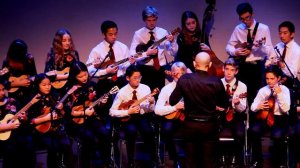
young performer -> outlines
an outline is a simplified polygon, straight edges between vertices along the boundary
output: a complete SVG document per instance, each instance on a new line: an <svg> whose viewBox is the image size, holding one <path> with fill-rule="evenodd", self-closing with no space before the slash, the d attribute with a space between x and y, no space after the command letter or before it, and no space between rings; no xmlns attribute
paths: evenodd
<svg viewBox="0 0 300 168"><path fill-rule="evenodd" d="M22 106L26 104L30 95L32 90L32 86L31 83L32 81L30 77L34 76L37 73L34 59L32 55L28 53L28 49L27 45L24 41L20 39L15 39L11 44L8 50L6 59L3 62L3 63L2 67L8 69L8 73L4 74L4 79L8 85L8 91L9 97L16 99L20 104Z"/></svg>
<svg viewBox="0 0 300 168"><path fill-rule="evenodd" d="M3 155L3 168L22 167L35 168L36 159L35 150L31 133L27 119L26 111L19 111L20 109L19 103L14 99L6 96L7 90L4 83L6 81L2 80L0 82L0 130L1 134L0 135L1 139L0 143L1 147L1 151ZM38 99L34 98L34 100L32 100L27 104L31 103L34 104Z"/></svg>
<svg viewBox="0 0 300 168"><path fill-rule="evenodd" d="M182 14L181 21L181 25L182 29L180 34L179 34L177 38L178 50L175 60L180 61L182 61L190 70L194 71L194 69L193 62L196 55L201 51L209 51L210 49L206 44L202 43L201 42L201 30L199 21L197 16L194 12L190 11L186 11Z"/></svg>
<svg viewBox="0 0 300 168"><path fill-rule="evenodd" d="M164 72L165 70L164 66L170 62L167 57L176 55L177 49L177 45L174 39L174 35L169 35L168 31L162 28L157 27L158 14L157 8L151 6L147 6L142 13L142 18L145 24L145 26L135 32L131 43L130 52L132 56L138 52L143 52L142 55L152 59L144 64L143 62L140 68L143 76L142 82L148 85L152 89L157 87L162 88L165 84L165 76ZM151 47L146 45L163 38L165 37L168 39L161 43L156 47ZM155 78L152 77L155 76Z"/></svg>
<svg viewBox="0 0 300 168"><path fill-rule="evenodd" d="M273 141L273 147L272 154L273 158L272 162L274 167L286 166L286 155L285 138L287 134L289 126L288 121L288 113L290 109L290 93L289 89L285 86L278 83L282 77L281 70L276 66L272 65L266 69L265 77L267 85L260 89L251 106L251 110L257 113L258 120L257 120L251 126L250 130L252 133L253 139L252 146L253 160L257 162L256 165L262 168L263 163L261 137L267 130L271 130L271 137Z"/></svg>
<svg viewBox="0 0 300 168"><path fill-rule="evenodd" d="M116 23L109 20L105 20L101 25L101 30L104 40L95 47L92 50L87 61L89 73L91 77L100 78L100 80L98 83L100 88L105 92L113 86L118 85L120 88L126 84L125 80L123 76L125 74L126 68L131 64L129 63L134 63L134 59L130 57L128 47L124 44L117 40L118 32L118 27ZM127 61L118 65L114 65L114 63L122 60L127 58L130 58L129 61Z"/></svg>
<svg viewBox="0 0 300 168"><path fill-rule="evenodd" d="M80 167L89 167L93 166L98 167L107 167L109 163L110 155L110 151L111 131L108 118L109 114L104 112L101 107L90 107L93 102L95 101L99 94L96 92L95 87L96 84L90 80L87 67L84 63L80 62L74 62L70 68L70 72L68 80L70 82L67 84L69 88L76 84L80 87L72 94L70 102L68 103L69 111L71 115L71 119L68 130L71 136L75 138L79 138L79 142L81 143L81 151L80 155L81 163ZM107 99L107 95L98 103L94 105L98 105L100 103L106 103Z"/></svg>
<svg viewBox="0 0 300 168"><path fill-rule="evenodd" d="M267 67L270 64L275 64L279 66L282 70L284 75L281 81L281 83L287 86L288 88L293 89L294 79L292 77L297 78L298 74L300 58L300 48L299 46L294 39L295 33L295 27L293 23L289 21L283 21L278 27L279 35L281 42L278 43L275 47L275 53L270 57L266 63ZM289 67L290 71L288 69ZM286 63L287 65L284 64Z"/></svg>
<svg viewBox="0 0 300 168"><path fill-rule="evenodd" d="M127 149L128 159L128 167L134 167L135 142L137 137L137 131L139 131L144 141L145 146L148 150L147 151L149 152L151 161L152 161L151 166L155 166L157 159L155 147L154 131L149 120L149 116L153 112L155 100L151 94L150 88L147 85L140 83L142 77L140 72L134 65L130 65L127 69L125 74L128 84L121 88L119 92L115 98L112 106L110 110L110 115L113 117L117 117L124 121L122 124L122 126L125 132L125 136ZM139 104L132 104L129 102L134 101L132 102L143 100L141 99L146 99Z"/></svg>
<svg viewBox="0 0 300 168"><path fill-rule="evenodd" d="M187 69L184 63L180 62L174 62L171 68L172 78L173 76L173 81L167 85L163 87L159 95L155 108L155 114L166 117L161 119L161 130L160 134L161 138L165 143L166 148L168 151L170 158L174 163L174 167L179 166L180 168L180 164L175 144L173 140L175 134L184 119L184 115L182 110L184 109L184 103L183 101L179 101L176 105L173 106L169 105L169 98L171 94L175 88L178 80L181 76L187 72ZM174 113L178 113L178 116L177 114L175 115ZM166 116L170 116L170 118L169 118Z"/></svg>
<svg viewBox="0 0 300 168"><path fill-rule="evenodd" d="M233 58L230 58L224 62L224 76L221 80L224 86L226 92L229 98L230 105L225 116L223 124L223 128L229 128L234 139L234 143L232 151L236 159L231 160L238 165L243 165L243 151L245 135L245 124L244 124L246 116L245 115L245 111L247 107L247 86L242 82L238 80L235 76L238 74L239 68Z"/></svg>
<svg viewBox="0 0 300 168"><path fill-rule="evenodd" d="M262 23L258 22L254 19L254 14L252 6L248 3L242 3L237 6L236 11L241 22L240 24L235 27L233 32L227 44L226 49L227 53L236 60L239 64L239 73L237 76L237 78L246 84L248 88L248 102L251 104L257 92L264 82L263 78L264 70L264 60L273 52L273 48L271 40L270 31L268 26Z"/></svg>
<svg viewBox="0 0 300 168"><path fill-rule="evenodd" d="M64 90L63 88L67 82L68 75L69 73L69 69L71 65L74 61L79 61L79 56L77 51L76 51L74 43L71 35L69 31L63 28L62 29L58 29L53 40L51 49L50 50L47 56L47 59L44 71L45 73L50 72L54 70L55 75L56 74L55 78L56 82L52 81L53 86L52 90L56 91L56 92Z"/></svg>
<svg viewBox="0 0 300 168"><path fill-rule="evenodd" d="M38 142L40 139L47 149L47 168L65 167L70 168L74 167L72 158L73 158L71 141L67 135L65 129L65 123L63 119L64 115L63 106L62 102L58 103L57 97L59 96L50 91L52 90L50 79L46 75L42 73L37 75L34 80L35 92L41 96L41 99L31 107L28 111L29 119L31 123L35 128L35 132Z"/></svg>

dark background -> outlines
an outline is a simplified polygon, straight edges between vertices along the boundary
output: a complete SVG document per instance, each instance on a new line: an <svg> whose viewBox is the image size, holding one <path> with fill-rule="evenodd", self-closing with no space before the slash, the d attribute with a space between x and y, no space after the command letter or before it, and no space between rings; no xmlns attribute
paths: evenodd
<svg viewBox="0 0 300 168"><path fill-rule="evenodd" d="M191 10L196 13L201 21L204 10L207 5L204 0L107 0L10 0L0 0L0 62L4 59L9 46L12 41L17 38L23 39L29 45L29 51L35 58L39 73L43 71L47 52L48 52L56 31L60 28L66 28L71 32L76 48L79 52L81 61L86 62L88 56L91 49L99 43L103 38L100 29L100 24L107 19L115 21L118 25L119 29L118 39L129 47L134 31L140 28L144 25L141 14L142 10L149 4L157 8L159 12L158 26L171 30L180 25L180 18L182 13L186 10ZM270 27L273 45L279 42L277 26L283 21L288 20L294 22L296 29L296 34L300 26L300 14L299 10L300 0L249 0L253 7L256 20L266 24ZM237 4L246 1L238 0L217 0L214 27L210 41L212 47L220 59L224 61L227 57L225 50L225 46L234 28L239 22L238 16L235 11ZM300 38L296 35L296 42Z"/></svg>

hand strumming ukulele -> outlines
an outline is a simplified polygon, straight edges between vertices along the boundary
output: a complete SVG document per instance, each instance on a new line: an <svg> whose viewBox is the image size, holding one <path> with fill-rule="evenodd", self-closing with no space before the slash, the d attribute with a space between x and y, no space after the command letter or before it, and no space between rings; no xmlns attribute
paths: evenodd
<svg viewBox="0 0 300 168"><path fill-rule="evenodd" d="M150 96L153 96L159 93L159 89L157 88L156 88L152 91L153 92L145 96L138 100L130 100L126 102L121 103L119 107L119 110L127 110L132 106L136 106L140 104L144 101ZM130 118L130 116L126 116L128 117L122 117L121 120L123 122L127 122Z"/></svg>
<svg viewBox="0 0 300 168"><path fill-rule="evenodd" d="M27 104L19 111L15 114L6 114L6 116L0 121L0 125L1 124L7 123L6 124L10 121L13 120L15 120L15 122L20 122L19 119L20 115L24 115L29 108L34 104L40 100L40 95L38 94L36 95L35 95L31 101ZM10 137L11 133L11 130L7 130L9 131L4 131L0 133L0 140L6 140Z"/></svg>
<svg viewBox="0 0 300 168"><path fill-rule="evenodd" d="M86 107L85 109L83 105L76 106L72 108L72 111L84 111L86 109L90 108L90 109L97 105L104 99L108 96L116 93L120 90L119 89L117 86L114 86L109 92L103 95L95 101L94 102L86 101L85 103L85 107ZM77 124L83 124L85 122L86 116L77 116L79 117L74 117L72 120Z"/></svg>
<svg viewBox="0 0 300 168"><path fill-rule="evenodd" d="M51 114L57 113L56 112L59 104L60 104L64 102L70 94L71 94L80 87L76 85L74 85L63 97L58 103L52 111L52 113L51 111L51 107L47 107L42 109L43 114L35 118L41 118L46 116L51 112ZM35 128L37 131L41 133L45 133L49 131L51 127L51 120L44 122L36 125Z"/></svg>

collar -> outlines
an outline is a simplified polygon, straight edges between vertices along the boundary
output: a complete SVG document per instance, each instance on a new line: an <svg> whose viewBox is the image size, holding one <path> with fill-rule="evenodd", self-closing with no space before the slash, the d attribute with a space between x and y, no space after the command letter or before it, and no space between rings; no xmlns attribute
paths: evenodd
<svg viewBox="0 0 300 168"><path fill-rule="evenodd" d="M242 29L247 30L247 29L251 29L251 33L254 29L256 24L256 20L254 18L254 21L252 25L248 28L244 23L241 23L242 27Z"/></svg>

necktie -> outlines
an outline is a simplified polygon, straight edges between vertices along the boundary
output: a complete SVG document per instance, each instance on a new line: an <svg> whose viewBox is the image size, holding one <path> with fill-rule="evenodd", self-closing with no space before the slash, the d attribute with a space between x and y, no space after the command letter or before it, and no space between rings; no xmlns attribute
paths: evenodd
<svg viewBox="0 0 300 168"><path fill-rule="evenodd" d="M111 61L111 62L115 62L115 56L114 51L112 47L113 47L113 44L110 44L109 47L110 51L109 49L110 54L109 57ZM114 74L113 75L111 78L112 81L116 81L117 79L117 74L116 73Z"/></svg>
<svg viewBox="0 0 300 168"><path fill-rule="evenodd" d="M132 93L133 95L132 96L132 100L137 100L136 90L135 89Z"/></svg>
<svg viewBox="0 0 300 168"><path fill-rule="evenodd" d="M158 55L155 55L153 58L153 67L157 70L161 69L160 68L159 60L158 59ZM153 34L155 33L151 31L149 32L150 36L150 40L154 42L155 40L155 38Z"/></svg>
<svg viewBox="0 0 300 168"><path fill-rule="evenodd" d="M288 46L284 45L284 49L282 55L282 60L284 60L286 55L287 47Z"/></svg>
<svg viewBox="0 0 300 168"><path fill-rule="evenodd" d="M110 50L108 51L111 53L109 57L112 61L115 61L115 56L114 51L112 47L113 47L113 44L110 44L109 47Z"/></svg>
<svg viewBox="0 0 300 168"><path fill-rule="evenodd" d="M247 38L247 43L252 45L253 43L253 41L251 35L251 29L248 29Z"/></svg>
<svg viewBox="0 0 300 168"><path fill-rule="evenodd" d="M228 110L226 114L226 119L228 122L232 121L233 117L233 113L234 109L232 107L231 101L229 101L230 103ZM231 96L230 85L231 84L226 84L226 92L229 98L229 100L232 100Z"/></svg>
<svg viewBox="0 0 300 168"><path fill-rule="evenodd" d="M231 96L230 85L231 84L226 84L226 93L229 95L227 96Z"/></svg>

